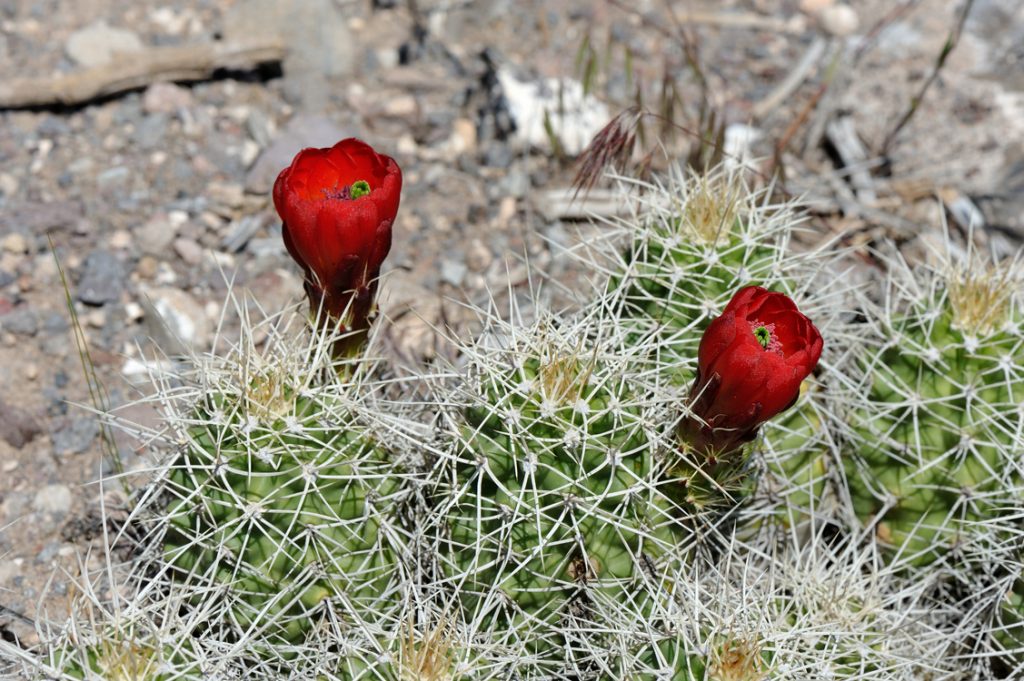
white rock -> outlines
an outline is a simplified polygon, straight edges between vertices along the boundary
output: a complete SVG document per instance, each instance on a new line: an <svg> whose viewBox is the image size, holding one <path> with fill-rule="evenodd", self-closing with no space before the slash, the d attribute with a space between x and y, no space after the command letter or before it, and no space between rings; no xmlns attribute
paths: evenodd
<svg viewBox="0 0 1024 681"><path fill-rule="evenodd" d="M592 96L584 94L582 83L575 80L550 78L532 82L519 81L509 69L499 69L497 76L517 126L516 136L523 143L533 147L550 148L551 144L545 125L545 115L565 152L571 155L578 155L610 120L610 114L607 106Z"/></svg>
<svg viewBox="0 0 1024 681"><path fill-rule="evenodd" d="M189 294L179 289L168 287L164 288L150 289L145 292L173 336L185 344L203 348L208 341L210 332L208 319L202 306Z"/></svg>
<svg viewBox="0 0 1024 681"><path fill-rule="evenodd" d="M143 44L136 34L128 30L111 27L102 20L72 33L65 43L65 51L70 58L81 66L90 67L104 65L113 60L115 54L138 52L143 50Z"/></svg>
<svg viewBox="0 0 1024 681"><path fill-rule="evenodd" d="M0 194L6 197L14 196L17 192L19 187L18 179L7 173L0 173Z"/></svg>
<svg viewBox="0 0 1024 681"><path fill-rule="evenodd" d="M70 488L65 485L59 484L45 486L38 490L33 501L33 508L38 511L56 514L63 514L70 511L72 503L72 494Z"/></svg>
<svg viewBox="0 0 1024 681"><path fill-rule="evenodd" d="M841 37L851 35L856 32L859 26L859 19L857 14L850 5L840 4L822 8L817 15L819 21L823 29L830 34Z"/></svg>
<svg viewBox="0 0 1024 681"><path fill-rule="evenodd" d="M19 233L15 232L4 237L2 244L3 250L9 253L16 254L23 254L27 253L29 249L29 245L25 236Z"/></svg>

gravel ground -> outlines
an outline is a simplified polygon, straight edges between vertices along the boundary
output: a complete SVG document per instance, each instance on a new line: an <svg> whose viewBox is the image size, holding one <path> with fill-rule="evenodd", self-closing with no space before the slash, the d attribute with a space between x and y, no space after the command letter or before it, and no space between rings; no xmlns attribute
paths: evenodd
<svg viewBox="0 0 1024 681"><path fill-rule="evenodd" d="M964 4L943 0L857 2L758 0L694 3L509 0L338 0L0 0L0 83L19 77L42 78L108 62L112 52L270 36L288 48L283 62L218 72L210 79L181 84L161 83L77 105L0 110L0 545L0 633L32 642L31 619L61 617L79 552L94 538L101 490L96 481L107 471L55 259L63 266L97 372L115 408L145 393L135 369L152 349L209 351L228 290L251 293L249 307L274 311L302 297L300 274L285 253L268 192L274 178L298 149L357 135L400 161L406 182L381 301L396 358L405 364L428 361L434 348L431 325L443 317L456 326L465 314L457 302L528 285L524 258L566 283L580 275L557 251L577 236L569 212L551 197L571 183L579 138L634 101L638 82L646 105L692 127L704 78L708 101L728 123L752 125L752 154L766 158L804 112L810 112L782 155L788 192L810 196L820 239L842 232L847 242L866 247L883 235L900 237L909 253L925 253L945 216L954 225L977 209L975 240L1010 253L1021 245L1024 209L1024 10L1016 0L974 0L956 48L883 159L878 149L931 73ZM588 81L587 110L564 124L558 149L518 117L514 90L554 78ZM846 117L863 143L871 187L856 187L854 170L822 139L826 124ZM765 104L808 54L815 56L805 77L772 108ZM129 469L146 467L145 448L125 437L117 443ZM681 134L666 140L667 157L681 157L694 140ZM129 406L127 417L152 424L155 415L142 406ZM664 82L679 88L675 108L665 110ZM742 27L722 25L721 16L754 18ZM587 68L588 49L601 57Z"/></svg>

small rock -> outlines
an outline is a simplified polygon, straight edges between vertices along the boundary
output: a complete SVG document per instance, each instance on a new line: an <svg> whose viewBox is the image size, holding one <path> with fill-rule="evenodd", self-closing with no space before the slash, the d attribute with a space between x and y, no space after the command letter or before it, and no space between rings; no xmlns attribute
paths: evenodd
<svg viewBox="0 0 1024 681"><path fill-rule="evenodd" d="M2 247L6 252L14 254L24 254L29 252L29 245L28 241L24 235L16 232L14 232L3 238Z"/></svg>
<svg viewBox="0 0 1024 681"><path fill-rule="evenodd" d="M136 270L140 278L147 280L151 280L157 275L159 268L159 261L151 255L145 255L139 259Z"/></svg>
<svg viewBox="0 0 1024 681"><path fill-rule="evenodd" d="M518 210L518 203L517 199L511 196L507 196L502 198L499 204L499 209L496 218L496 222L501 229L507 228L511 221L515 216Z"/></svg>
<svg viewBox="0 0 1024 681"><path fill-rule="evenodd" d="M493 255L490 249L478 238L474 238L470 242L466 252L466 262L468 267L475 272L481 272L487 269L490 265L493 259Z"/></svg>
<svg viewBox="0 0 1024 681"><path fill-rule="evenodd" d="M38 511L58 515L66 514L70 511L73 499L70 488L65 485L59 484L48 485L40 489L36 494L33 501L33 508Z"/></svg>
<svg viewBox="0 0 1024 681"><path fill-rule="evenodd" d="M264 225L266 216L265 214L255 214L246 216L237 221L233 222L229 227L228 232L222 240L221 244L221 248L230 253L237 253L241 251Z"/></svg>
<svg viewBox="0 0 1024 681"><path fill-rule="evenodd" d="M417 112L419 107L416 98L412 95L399 95L387 99L382 112L385 116L404 119L413 117Z"/></svg>
<svg viewBox="0 0 1024 681"><path fill-rule="evenodd" d="M73 227L82 222L84 215L84 209L81 203L74 201L57 201L46 203L40 202L26 203L15 206L10 206L8 210L0 212L0 228L5 228L23 230L35 234L44 234Z"/></svg>
<svg viewBox="0 0 1024 681"><path fill-rule="evenodd" d="M87 67L100 66L111 62L116 54L138 52L143 50L143 44L136 34L128 30L110 27L102 20L72 33L65 42L65 51L69 57L79 65Z"/></svg>
<svg viewBox="0 0 1024 681"><path fill-rule="evenodd" d="M97 329L102 329L106 324L107 318L103 310L98 309L90 311L86 314L85 319L87 326Z"/></svg>
<svg viewBox="0 0 1024 681"><path fill-rule="evenodd" d="M155 113L144 116L136 128L133 137L137 145L144 150L151 150L159 146L163 140L166 133L169 122L169 115L165 113Z"/></svg>
<svg viewBox="0 0 1024 681"><path fill-rule="evenodd" d="M859 26L859 19L855 10L848 5L842 4L823 7L817 14L818 20L825 31L835 36L841 37L851 35L856 32Z"/></svg>
<svg viewBox="0 0 1024 681"><path fill-rule="evenodd" d="M154 215L145 223L137 229L137 240L143 253L156 256L164 256L171 244L177 236L178 226L168 215L159 213Z"/></svg>
<svg viewBox="0 0 1024 681"><path fill-rule="evenodd" d="M100 306L119 299L124 289L125 270L121 262L111 252L104 250L94 250L87 257L83 266L83 273L79 282L77 296L80 301L88 305Z"/></svg>
<svg viewBox="0 0 1024 681"><path fill-rule="evenodd" d="M26 364L23 370L23 374L26 379L30 381L34 381L38 378L39 374L39 370L38 365L32 363Z"/></svg>
<svg viewBox="0 0 1024 681"><path fill-rule="evenodd" d="M119 250L125 250L131 247L133 239L131 233L126 230L116 230L111 236L108 243L110 247Z"/></svg>
<svg viewBox="0 0 1024 681"><path fill-rule="evenodd" d="M255 258L266 257L273 257L285 254L286 249L281 238L255 238L250 240L248 244L248 250Z"/></svg>
<svg viewBox="0 0 1024 681"><path fill-rule="evenodd" d="M12 447L19 449L32 440L42 432L40 425L36 419L26 411L0 400L0 437Z"/></svg>
<svg viewBox="0 0 1024 681"><path fill-rule="evenodd" d="M17 194L19 186L18 179L7 173L0 173L0 195L7 197L11 197Z"/></svg>
<svg viewBox="0 0 1024 681"><path fill-rule="evenodd" d="M455 287L461 286L468 269L466 263L454 259L446 258L441 262L441 280Z"/></svg>
<svg viewBox="0 0 1024 681"><path fill-rule="evenodd" d="M245 198L244 193L244 189L241 185L233 183L213 182L208 187L206 192L209 198L215 203L228 208L236 209L241 207L244 203Z"/></svg>
<svg viewBox="0 0 1024 681"><path fill-rule="evenodd" d="M246 176L245 187L248 192L258 194L265 194L271 190L273 182L283 168L288 167L295 155L302 149L308 147L328 147L342 139L353 136L353 131L340 126L325 116L300 114L292 118L272 144L262 152Z"/></svg>
<svg viewBox="0 0 1024 681"><path fill-rule="evenodd" d="M60 541L51 541L46 544L36 557L36 563L40 564L44 564L48 563L57 556L59 550L61 545Z"/></svg>
<svg viewBox="0 0 1024 681"><path fill-rule="evenodd" d="M52 311L43 315L42 322L42 330L49 335L60 335L66 333L70 327L66 314L56 311Z"/></svg>
<svg viewBox="0 0 1024 681"><path fill-rule="evenodd" d="M456 154L471 154L475 153L477 145L477 131L475 123L469 119L459 118L454 121L450 143L451 150Z"/></svg>
<svg viewBox="0 0 1024 681"><path fill-rule="evenodd" d="M108 169L98 174L96 178L97 186L98 190L105 193L109 193L122 191L128 182L131 174L129 169L124 166L118 166Z"/></svg>
<svg viewBox="0 0 1024 681"><path fill-rule="evenodd" d="M497 78L508 105L508 109L515 123L515 136L523 143L532 147L544 148L552 145L551 134L555 136L565 152L571 155L578 155L608 122L611 117L608 106L584 90L583 84L575 80L550 78L533 81L521 81L509 69L503 68L497 71Z"/></svg>
<svg viewBox="0 0 1024 681"><path fill-rule="evenodd" d="M175 251L184 262L190 265L196 265L202 262L203 254L203 249L196 241L186 238L176 238L173 243L173 247Z"/></svg>
<svg viewBox="0 0 1024 681"><path fill-rule="evenodd" d="M525 169L518 166L509 170L505 177L500 180L496 185L503 194L513 197L524 197L529 193L531 185L529 176Z"/></svg>
<svg viewBox="0 0 1024 681"><path fill-rule="evenodd" d="M210 335L209 319L203 308L191 295L177 288L165 287L146 290L146 300L150 303L155 314L145 316L143 323L158 346L164 348L188 346L203 348L208 344Z"/></svg>
<svg viewBox="0 0 1024 681"><path fill-rule="evenodd" d="M31 308L21 307L9 313L0 316L0 327L5 331L22 336L31 337L37 334L39 325L37 313Z"/></svg>
<svg viewBox="0 0 1024 681"><path fill-rule="evenodd" d="M21 562L18 560L8 560L6 561L0 561L0 586L6 585L21 574Z"/></svg>
<svg viewBox="0 0 1024 681"><path fill-rule="evenodd" d="M94 417L80 417L71 421L53 433L51 437L55 452L60 455L68 455L82 453L88 449L99 432L99 427Z"/></svg>
<svg viewBox="0 0 1024 681"><path fill-rule="evenodd" d="M157 113L171 114L181 109L191 107L193 103L191 91L172 83L160 82L149 86L143 95L142 102L143 111L150 114Z"/></svg>
<svg viewBox="0 0 1024 681"><path fill-rule="evenodd" d="M418 152L419 146L411 134L406 133L400 136L396 143L396 150L400 155L411 156L415 155Z"/></svg>
<svg viewBox="0 0 1024 681"><path fill-rule="evenodd" d="M133 301L125 304L125 311L128 322L136 322L141 321L145 315L144 307Z"/></svg>
<svg viewBox="0 0 1024 681"><path fill-rule="evenodd" d="M265 147L270 143L274 131L274 127L270 119L260 109L251 109L246 120L246 128L252 140L260 147Z"/></svg>
<svg viewBox="0 0 1024 681"><path fill-rule="evenodd" d="M513 153L509 146L504 143L496 142L487 146L483 161L485 165L496 168L506 168L510 166L514 157Z"/></svg>

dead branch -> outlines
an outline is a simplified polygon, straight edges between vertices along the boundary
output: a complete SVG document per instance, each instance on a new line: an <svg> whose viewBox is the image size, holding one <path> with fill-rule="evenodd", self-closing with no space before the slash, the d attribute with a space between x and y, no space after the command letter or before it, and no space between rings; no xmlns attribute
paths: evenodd
<svg viewBox="0 0 1024 681"><path fill-rule="evenodd" d="M0 109L5 109L58 105L80 105L96 99L144 87L158 81L193 81L209 78L220 69L250 69L261 64L280 61L285 56L285 48L279 42L265 41L246 44L210 43L150 48L140 52L118 54L111 63L45 78L14 78L0 83Z"/></svg>

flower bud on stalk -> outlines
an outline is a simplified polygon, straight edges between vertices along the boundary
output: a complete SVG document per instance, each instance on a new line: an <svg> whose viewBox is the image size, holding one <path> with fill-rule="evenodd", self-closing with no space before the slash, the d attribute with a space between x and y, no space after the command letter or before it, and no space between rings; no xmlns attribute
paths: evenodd
<svg viewBox="0 0 1024 681"><path fill-rule="evenodd" d="M286 249L304 270L306 291L318 325L336 325L343 336L333 346L334 357L348 357L358 352L365 341L375 308L375 294L381 265L390 248L392 224L398 210L402 180L401 170L392 158L375 152L368 144L350 137L329 148L301 150L290 166L279 174L272 191L275 207L283 222L283 236Z"/></svg>
<svg viewBox="0 0 1024 681"><path fill-rule="evenodd" d="M760 425L793 405L798 397L801 383L817 365L823 346L822 338L810 320L799 312L794 302L783 294L752 286L739 290L729 302L722 315L712 321L702 337L698 351L698 372L690 394L690 414L683 420L679 428L680 439L692 452L712 462L737 450L754 438Z"/></svg>

